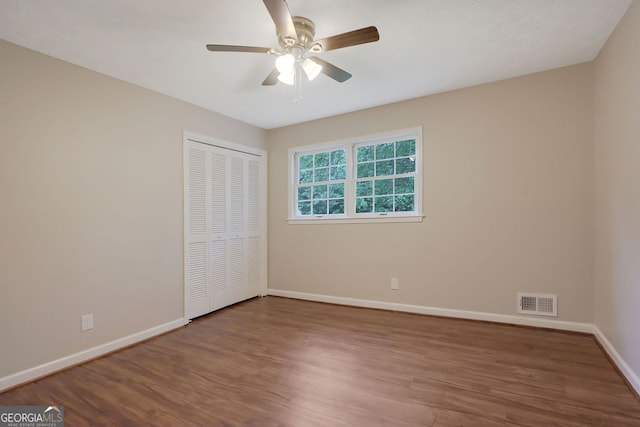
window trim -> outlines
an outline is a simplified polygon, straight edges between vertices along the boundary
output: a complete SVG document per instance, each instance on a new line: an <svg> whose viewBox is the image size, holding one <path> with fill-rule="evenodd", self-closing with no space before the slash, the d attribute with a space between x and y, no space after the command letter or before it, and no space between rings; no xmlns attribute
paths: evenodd
<svg viewBox="0 0 640 427"><path fill-rule="evenodd" d="M289 224L322 224L357 223L423 222L423 172L424 164L422 148L422 126L398 130L365 136L289 148L288 153L288 216L287 220ZM414 176L414 200L415 212L355 213L355 189L356 147L366 145L400 141L404 139L416 139L416 170ZM345 148L347 156L346 162L345 197L345 214L322 215L298 216L296 206L296 182L297 158L302 155L326 151L330 151Z"/></svg>

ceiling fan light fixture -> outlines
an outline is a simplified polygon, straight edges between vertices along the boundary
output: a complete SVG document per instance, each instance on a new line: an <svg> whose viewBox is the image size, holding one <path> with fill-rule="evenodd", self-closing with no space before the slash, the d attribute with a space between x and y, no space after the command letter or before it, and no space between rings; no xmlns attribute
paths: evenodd
<svg viewBox="0 0 640 427"><path fill-rule="evenodd" d="M283 83L287 85L294 85L295 81L295 73L292 69L290 73L280 73L278 76L278 80Z"/></svg>
<svg viewBox="0 0 640 427"><path fill-rule="evenodd" d="M302 66L310 82L314 79L319 75L322 70L322 66L318 64L311 59L309 58L308 58L303 61Z"/></svg>
<svg viewBox="0 0 640 427"><path fill-rule="evenodd" d="M293 75L294 70L295 66L295 58L292 54L288 53L278 57L275 62L276 69L282 74L289 74Z"/></svg>

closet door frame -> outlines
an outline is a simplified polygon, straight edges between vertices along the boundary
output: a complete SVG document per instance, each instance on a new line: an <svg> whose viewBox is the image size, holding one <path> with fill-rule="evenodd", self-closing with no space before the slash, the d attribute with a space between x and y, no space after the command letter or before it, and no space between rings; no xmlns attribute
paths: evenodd
<svg viewBox="0 0 640 427"><path fill-rule="evenodd" d="M189 148L194 144L202 144L256 158L259 164L258 177L258 188L259 194L258 207L259 213L258 218L259 252L258 259L259 278L258 285L258 296L263 296L267 294L267 280L268 276L267 265L267 152L253 147L227 141L188 131L183 132L183 167L184 191L183 198L184 204L183 209L184 215L183 244L184 264L183 262L184 314L185 318L193 318L192 307L188 307L189 301L188 289L189 277L189 271L188 267L189 259L188 248L191 236L189 229L189 209L187 196L190 190L187 174L189 170ZM207 244L207 256L209 255L208 242ZM204 269L209 269L207 264ZM207 211L206 215L211 214Z"/></svg>

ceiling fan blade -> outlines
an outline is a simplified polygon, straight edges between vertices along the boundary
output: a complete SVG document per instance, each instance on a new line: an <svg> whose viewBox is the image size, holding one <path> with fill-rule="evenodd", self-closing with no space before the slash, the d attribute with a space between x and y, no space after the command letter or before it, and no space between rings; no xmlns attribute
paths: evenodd
<svg viewBox="0 0 640 427"><path fill-rule="evenodd" d="M206 47L209 51L228 52L247 52L264 53L268 53L272 50L269 48L261 47L245 46L227 45L211 44L207 44Z"/></svg>
<svg viewBox="0 0 640 427"><path fill-rule="evenodd" d="M271 86L277 84L278 82L279 71L278 70L274 68L272 72L268 75L262 83L263 86Z"/></svg>
<svg viewBox="0 0 640 427"><path fill-rule="evenodd" d="M291 14L290 13L288 6L285 0L263 0L266 7L270 15L276 26L278 37L287 38L296 41L298 40L297 35Z"/></svg>
<svg viewBox="0 0 640 427"><path fill-rule="evenodd" d="M353 76L344 70L332 64L325 61L318 57L310 57L313 61L322 66L321 72L325 74L335 80L341 83L351 78Z"/></svg>
<svg viewBox="0 0 640 427"><path fill-rule="evenodd" d="M316 40L322 47L322 51L328 51L351 46L373 42L378 41L379 39L379 34L377 29L375 26L371 26L329 37L324 39Z"/></svg>

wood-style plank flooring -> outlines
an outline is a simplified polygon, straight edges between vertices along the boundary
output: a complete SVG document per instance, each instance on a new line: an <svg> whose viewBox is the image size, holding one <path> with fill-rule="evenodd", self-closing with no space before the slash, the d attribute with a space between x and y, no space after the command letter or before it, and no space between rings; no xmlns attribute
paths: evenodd
<svg viewBox="0 0 640 427"><path fill-rule="evenodd" d="M188 326L121 351L1 394L0 405L55 404L65 406L65 426L127 425L186 426L434 426L492 427L497 426L640 426L640 404L590 335L585 335L315 303L272 297L251 300L195 320Z"/></svg>

